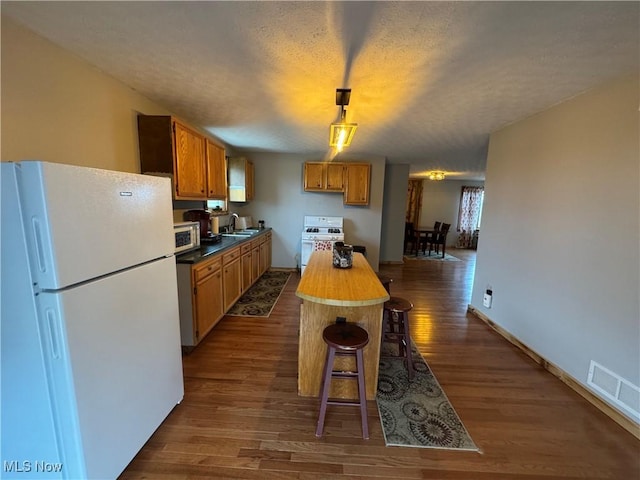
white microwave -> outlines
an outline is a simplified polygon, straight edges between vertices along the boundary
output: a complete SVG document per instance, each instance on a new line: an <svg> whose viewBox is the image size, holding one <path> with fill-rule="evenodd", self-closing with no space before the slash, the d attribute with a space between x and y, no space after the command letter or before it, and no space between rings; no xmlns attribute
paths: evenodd
<svg viewBox="0 0 640 480"><path fill-rule="evenodd" d="M200 247L200 226L199 222L182 222L180 223L174 223L175 248L174 253L177 254L192 250Z"/></svg>

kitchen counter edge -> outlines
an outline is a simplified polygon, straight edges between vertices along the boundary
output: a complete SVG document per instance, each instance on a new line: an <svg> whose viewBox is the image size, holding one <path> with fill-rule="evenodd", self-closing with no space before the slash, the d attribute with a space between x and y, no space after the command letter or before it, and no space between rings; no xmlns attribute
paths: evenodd
<svg viewBox="0 0 640 480"><path fill-rule="evenodd" d="M199 249L177 255L176 258L176 264L195 264L208 259L214 254L221 253L225 251L257 238L273 230L271 227L267 227L254 234L245 238L233 237L222 237L222 241L218 243L207 245L201 245Z"/></svg>

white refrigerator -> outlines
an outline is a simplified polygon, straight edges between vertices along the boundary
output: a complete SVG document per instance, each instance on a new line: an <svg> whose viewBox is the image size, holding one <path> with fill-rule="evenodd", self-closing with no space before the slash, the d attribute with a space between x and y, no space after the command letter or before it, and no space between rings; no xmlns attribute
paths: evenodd
<svg viewBox="0 0 640 480"><path fill-rule="evenodd" d="M0 428L1 478L115 479L183 397L183 385L170 179L37 161L15 163L1 162L0 299L1 420Z"/></svg>

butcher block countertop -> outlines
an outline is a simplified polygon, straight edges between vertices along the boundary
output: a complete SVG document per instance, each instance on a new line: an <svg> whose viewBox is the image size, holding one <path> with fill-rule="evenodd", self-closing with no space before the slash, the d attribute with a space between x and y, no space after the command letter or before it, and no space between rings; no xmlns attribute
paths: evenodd
<svg viewBox="0 0 640 480"><path fill-rule="evenodd" d="M380 304L388 300L389 296L370 265L361 253L353 253L353 268L343 269L332 267L332 251L317 251L312 253L308 264L297 288L296 295L300 298L325 305L355 307Z"/></svg>

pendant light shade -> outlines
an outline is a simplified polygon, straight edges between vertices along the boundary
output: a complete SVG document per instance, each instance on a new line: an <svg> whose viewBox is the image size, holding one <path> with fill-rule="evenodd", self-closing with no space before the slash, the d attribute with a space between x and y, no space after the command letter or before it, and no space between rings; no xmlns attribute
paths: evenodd
<svg viewBox="0 0 640 480"><path fill-rule="evenodd" d="M357 123L346 123L346 112L344 106L349 104L351 89L337 89L336 94L336 104L341 106L341 112L340 121L330 124L330 138L329 145L336 148L336 150L340 152L344 147L349 146L353 138L355 131L357 128Z"/></svg>

